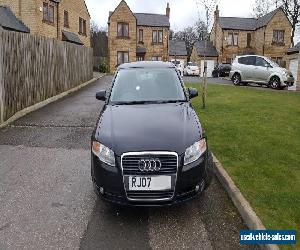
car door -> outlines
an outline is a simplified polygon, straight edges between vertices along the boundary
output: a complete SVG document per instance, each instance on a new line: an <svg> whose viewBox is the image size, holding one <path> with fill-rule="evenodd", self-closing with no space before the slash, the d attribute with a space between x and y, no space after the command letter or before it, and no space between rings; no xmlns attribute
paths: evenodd
<svg viewBox="0 0 300 250"><path fill-rule="evenodd" d="M260 57L256 57L255 70L253 73L255 76L255 81L265 83L267 83L270 75L269 64L264 58Z"/></svg>
<svg viewBox="0 0 300 250"><path fill-rule="evenodd" d="M255 75L254 77L253 73L255 69L256 57L254 56L247 56L242 59L244 59L243 72L242 71L244 78L243 80L248 81L255 81Z"/></svg>

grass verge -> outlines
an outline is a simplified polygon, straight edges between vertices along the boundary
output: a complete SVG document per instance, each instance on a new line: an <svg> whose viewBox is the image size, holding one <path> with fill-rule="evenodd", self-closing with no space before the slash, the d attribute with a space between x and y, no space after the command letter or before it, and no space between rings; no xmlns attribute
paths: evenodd
<svg viewBox="0 0 300 250"><path fill-rule="evenodd" d="M300 173L300 94L280 91L274 91L245 87L238 87L215 85L208 85L207 109L202 109L201 97L195 98L193 105L199 116L208 136L210 147L216 156L222 163L234 181L268 229L297 229L297 248L300 249ZM197 88L201 94L201 86L197 84L187 84L187 86Z"/></svg>

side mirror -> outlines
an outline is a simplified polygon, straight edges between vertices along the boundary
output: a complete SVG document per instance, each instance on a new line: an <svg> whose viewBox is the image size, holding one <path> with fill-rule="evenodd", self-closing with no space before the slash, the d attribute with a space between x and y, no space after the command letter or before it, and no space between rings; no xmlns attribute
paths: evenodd
<svg viewBox="0 0 300 250"><path fill-rule="evenodd" d="M106 99L106 92L107 91L103 90L96 93L96 99L101 101L105 101Z"/></svg>
<svg viewBox="0 0 300 250"><path fill-rule="evenodd" d="M194 88L188 88L189 96L190 99L194 98L198 96L198 90Z"/></svg>

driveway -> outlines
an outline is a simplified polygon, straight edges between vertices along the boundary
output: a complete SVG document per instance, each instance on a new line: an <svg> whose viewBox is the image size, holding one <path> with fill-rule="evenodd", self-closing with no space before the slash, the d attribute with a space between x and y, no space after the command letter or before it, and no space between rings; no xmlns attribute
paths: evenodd
<svg viewBox="0 0 300 250"><path fill-rule="evenodd" d="M106 76L82 90L26 116L0 131L0 249L139 249L242 249L238 242L239 230L247 228L216 178L205 194L188 203L169 208L132 208L116 207L108 204L97 198L93 191L90 175L90 136L102 104L94 98L96 91L109 87L112 76Z"/></svg>

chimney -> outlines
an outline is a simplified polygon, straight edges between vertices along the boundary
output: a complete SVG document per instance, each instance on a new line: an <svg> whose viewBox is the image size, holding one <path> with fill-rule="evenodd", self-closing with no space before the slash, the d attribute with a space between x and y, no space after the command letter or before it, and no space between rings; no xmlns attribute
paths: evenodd
<svg viewBox="0 0 300 250"><path fill-rule="evenodd" d="M219 12L218 5L216 5L216 9L214 13L214 16L215 22L219 20Z"/></svg>
<svg viewBox="0 0 300 250"><path fill-rule="evenodd" d="M169 3L167 3L166 13L166 17L167 15L170 19L170 10Z"/></svg>

